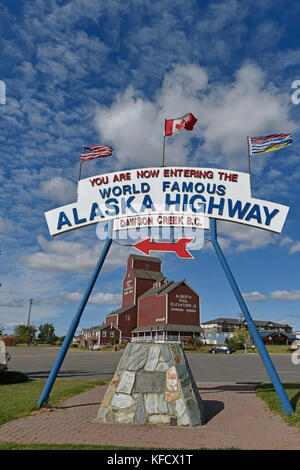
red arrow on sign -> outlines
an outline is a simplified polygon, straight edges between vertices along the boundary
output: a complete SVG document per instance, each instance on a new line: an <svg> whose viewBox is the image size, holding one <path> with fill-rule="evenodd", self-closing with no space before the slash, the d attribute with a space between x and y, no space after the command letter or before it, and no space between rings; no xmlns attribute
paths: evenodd
<svg viewBox="0 0 300 470"><path fill-rule="evenodd" d="M186 245L190 243L193 239L184 238L180 239L175 243L165 242L151 242L151 238L149 238L136 243L136 244L132 245L140 251L148 255L150 251L174 252L176 253L179 258L194 258L186 248Z"/></svg>

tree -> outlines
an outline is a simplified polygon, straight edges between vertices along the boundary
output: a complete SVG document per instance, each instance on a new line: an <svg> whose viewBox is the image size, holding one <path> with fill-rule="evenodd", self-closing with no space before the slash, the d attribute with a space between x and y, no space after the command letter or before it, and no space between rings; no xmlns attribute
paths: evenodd
<svg viewBox="0 0 300 470"><path fill-rule="evenodd" d="M46 324L41 324L39 327L39 331L38 338L42 340L48 342L46 343L51 343L55 342L58 338L57 337L54 333L55 329L53 325L54 324L44 323Z"/></svg>
<svg viewBox="0 0 300 470"><path fill-rule="evenodd" d="M18 324L14 329L14 334L20 338L21 342L23 342L27 343L33 340L35 336L37 330L35 326L31 325L27 326L24 324Z"/></svg>
<svg viewBox="0 0 300 470"><path fill-rule="evenodd" d="M233 347L238 350L245 349L245 344L249 344L250 335L249 331L245 328L236 328L234 331L234 336L229 339L226 340L227 344Z"/></svg>

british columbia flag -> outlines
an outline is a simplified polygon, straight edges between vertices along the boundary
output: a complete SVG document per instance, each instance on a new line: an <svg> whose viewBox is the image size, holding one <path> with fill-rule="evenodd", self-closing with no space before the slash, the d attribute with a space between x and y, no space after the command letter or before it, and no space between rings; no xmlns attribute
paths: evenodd
<svg viewBox="0 0 300 470"><path fill-rule="evenodd" d="M254 137L249 137L249 155L253 155L267 152L280 149L287 146L292 144L293 140L292 139L292 134L285 134L281 133L279 134L274 134L266 136Z"/></svg>

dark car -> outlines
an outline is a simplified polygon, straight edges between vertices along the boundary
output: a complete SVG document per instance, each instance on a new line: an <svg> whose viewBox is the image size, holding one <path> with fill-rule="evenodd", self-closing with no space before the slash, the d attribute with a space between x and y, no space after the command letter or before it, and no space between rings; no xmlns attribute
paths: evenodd
<svg viewBox="0 0 300 470"><path fill-rule="evenodd" d="M233 347L227 346L218 346L210 349L209 348L209 352L213 354L219 353L223 353L230 354L236 351L235 350Z"/></svg>

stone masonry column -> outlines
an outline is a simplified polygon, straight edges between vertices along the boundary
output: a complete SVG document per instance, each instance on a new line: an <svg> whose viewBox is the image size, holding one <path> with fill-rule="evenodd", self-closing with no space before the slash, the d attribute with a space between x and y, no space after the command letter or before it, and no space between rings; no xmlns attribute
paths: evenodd
<svg viewBox="0 0 300 470"><path fill-rule="evenodd" d="M203 425L205 421L205 410L181 344L175 343L149 343L142 342L128 344L121 358L113 378L103 399L95 422L108 423L118 423L144 425L160 425L193 427Z"/></svg>

